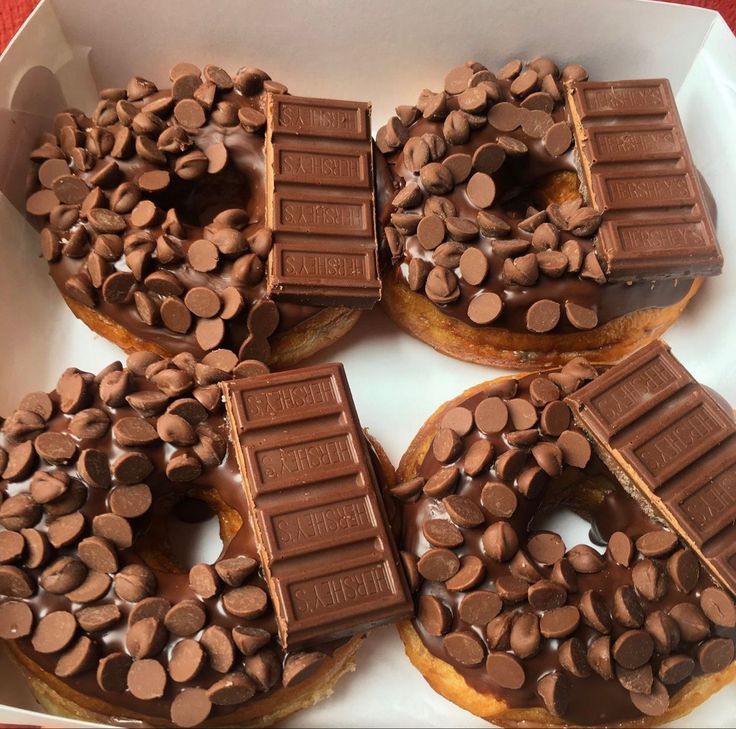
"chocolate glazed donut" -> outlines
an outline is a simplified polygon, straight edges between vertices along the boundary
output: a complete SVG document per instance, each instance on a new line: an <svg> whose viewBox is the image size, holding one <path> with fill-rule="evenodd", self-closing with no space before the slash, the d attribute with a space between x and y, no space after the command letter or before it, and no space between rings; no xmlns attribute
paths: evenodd
<svg viewBox="0 0 736 729"><path fill-rule="evenodd" d="M358 311L338 307L324 308L272 302L266 295L265 272L272 234L265 226L264 109L266 92L286 93L286 88L258 68L241 68L233 78L222 68L179 63L170 70L172 89L160 90L145 78L133 77L124 88L104 88L91 118L75 108L55 115L52 132L43 135L33 152L34 180L26 211L43 226L40 246L54 280L72 311L95 331L127 350L146 349L168 357L189 350L198 356L224 346L244 359L256 358L276 366L289 366L339 338L359 319Z"/></svg>
<svg viewBox="0 0 736 729"><path fill-rule="evenodd" d="M596 375L595 369L579 358L559 370L482 383L440 407L420 430L401 461L394 495L403 503L402 549L417 597L417 618L399 626L408 656L435 690L462 707L501 726L659 726L690 711L735 677L736 608L726 592L716 586L694 553L623 490L613 475L591 451L590 442L573 423L568 405L560 400ZM560 535L536 527L540 515L562 506L575 511L591 523L591 538L604 552L587 545L566 545Z"/></svg>
<svg viewBox="0 0 736 729"><path fill-rule="evenodd" d="M65 370L52 394L32 393L22 398L16 410L4 421L0 435L0 633L45 710L83 720L143 722L147 725L266 726L327 696L340 676L352 668L361 635L286 654L279 646L274 613L266 589L235 455L230 448L218 381L267 372L259 361L240 361L228 350L218 350L199 360L186 353L167 360L147 351L131 354L125 367L117 361L96 375L73 369ZM170 514L192 523L216 514L224 549L215 564L182 565L170 545ZM371 451L381 483L393 484L393 470L381 449Z"/></svg>
<svg viewBox="0 0 736 729"><path fill-rule="evenodd" d="M613 362L662 333L679 315L702 281L694 276L668 280L608 281L595 254L593 239L601 221L596 211L583 203L571 128L566 115L562 82L587 79L587 70L574 63L561 70L548 58L538 58L526 64L514 59L494 74L477 61L449 71L442 92L422 91L415 105L396 107L396 114L377 134L377 143L393 172L394 186L381 199L386 250L391 254L391 265L385 270L383 303L390 316L405 330L447 355L470 361L515 368L561 364L580 354L598 362Z"/></svg>

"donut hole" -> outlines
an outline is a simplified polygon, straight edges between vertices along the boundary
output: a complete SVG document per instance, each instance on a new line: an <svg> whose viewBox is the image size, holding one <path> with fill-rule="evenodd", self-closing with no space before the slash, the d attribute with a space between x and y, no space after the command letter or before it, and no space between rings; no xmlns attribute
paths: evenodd
<svg viewBox="0 0 736 729"><path fill-rule="evenodd" d="M156 504L156 512L144 538L136 544L136 550L144 561L153 569L174 573L186 573L195 564L216 562L230 541L243 525L243 521L239 513L222 500L216 491L204 488L163 499Z"/></svg>

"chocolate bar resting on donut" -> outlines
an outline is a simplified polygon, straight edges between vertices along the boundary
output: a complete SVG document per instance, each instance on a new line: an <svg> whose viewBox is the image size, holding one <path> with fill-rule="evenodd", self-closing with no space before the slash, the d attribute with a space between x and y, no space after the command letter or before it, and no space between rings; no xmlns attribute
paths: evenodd
<svg viewBox="0 0 736 729"><path fill-rule="evenodd" d="M603 460L616 471L624 485L666 521L696 553L716 579L736 595L736 423L731 412L708 389L696 382L663 342L658 341L637 352L566 398L578 423L593 439Z"/></svg>
<svg viewBox="0 0 736 729"><path fill-rule="evenodd" d="M576 149L587 191L588 202L601 214L601 224L595 239L597 254L603 263L609 280L631 280L720 274L723 264L723 259L668 79L598 82L572 80L565 85L569 111L576 139Z"/></svg>
<svg viewBox="0 0 736 729"><path fill-rule="evenodd" d="M245 491L257 533L261 557L277 619L280 642L288 650L363 632L378 625L412 616L413 603L403 572L342 365L330 364L222 383L231 429L231 436L246 487Z"/></svg>

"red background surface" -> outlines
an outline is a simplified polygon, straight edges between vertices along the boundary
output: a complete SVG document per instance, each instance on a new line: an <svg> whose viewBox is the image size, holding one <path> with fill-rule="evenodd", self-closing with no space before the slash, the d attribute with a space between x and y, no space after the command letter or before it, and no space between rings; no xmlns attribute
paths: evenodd
<svg viewBox="0 0 736 729"><path fill-rule="evenodd" d="M39 0L0 0L0 52L4 49L12 36ZM682 4L698 6L711 9L718 10L732 29L736 32L736 2L732 0L685 0Z"/></svg>

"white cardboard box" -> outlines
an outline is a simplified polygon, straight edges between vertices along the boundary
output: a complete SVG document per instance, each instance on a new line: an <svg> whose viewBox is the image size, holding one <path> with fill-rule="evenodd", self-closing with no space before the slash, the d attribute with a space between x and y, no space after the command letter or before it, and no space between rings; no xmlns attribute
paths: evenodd
<svg viewBox="0 0 736 729"><path fill-rule="evenodd" d="M562 62L583 62L593 78L608 79L665 76L671 80L696 163L707 180L718 206L717 226L726 261L723 275L708 282L665 339L696 376L736 403L736 208L732 198L736 175L736 40L718 14L696 8L635 0L463 0L368 0L156 0L43 0L0 60L0 412L7 415L23 392L52 388L61 369L73 365L94 371L122 355L115 347L92 334L65 308L38 254L37 235L22 215L27 158L37 133L63 105L93 109L96 88L123 84L135 72L165 86L169 67L178 61L212 62L234 71L242 65L261 65L296 94L373 100L375 130L399 103L411 103L423 87L439 88L447 70L471 57L495 68L509 58L547 54ZM451 360L398 331L379 310L364 316L352 333L317 357L317 361L344 361L363 425L382 441L395 464L422 422L439 404L471 385L497 375L497 370ZM288 720L287 726L488 726L435 694L405 657L394 628L375 630L360 653L357 672L341 680L332 698ZM73 723L39 714L28 690L4 658L0 663L0 721L70 727ZM736 686L730 686L675 726L736 727ZM570 544L573 531L584 541L587 529L572 517L562 521Z"/></svg>

